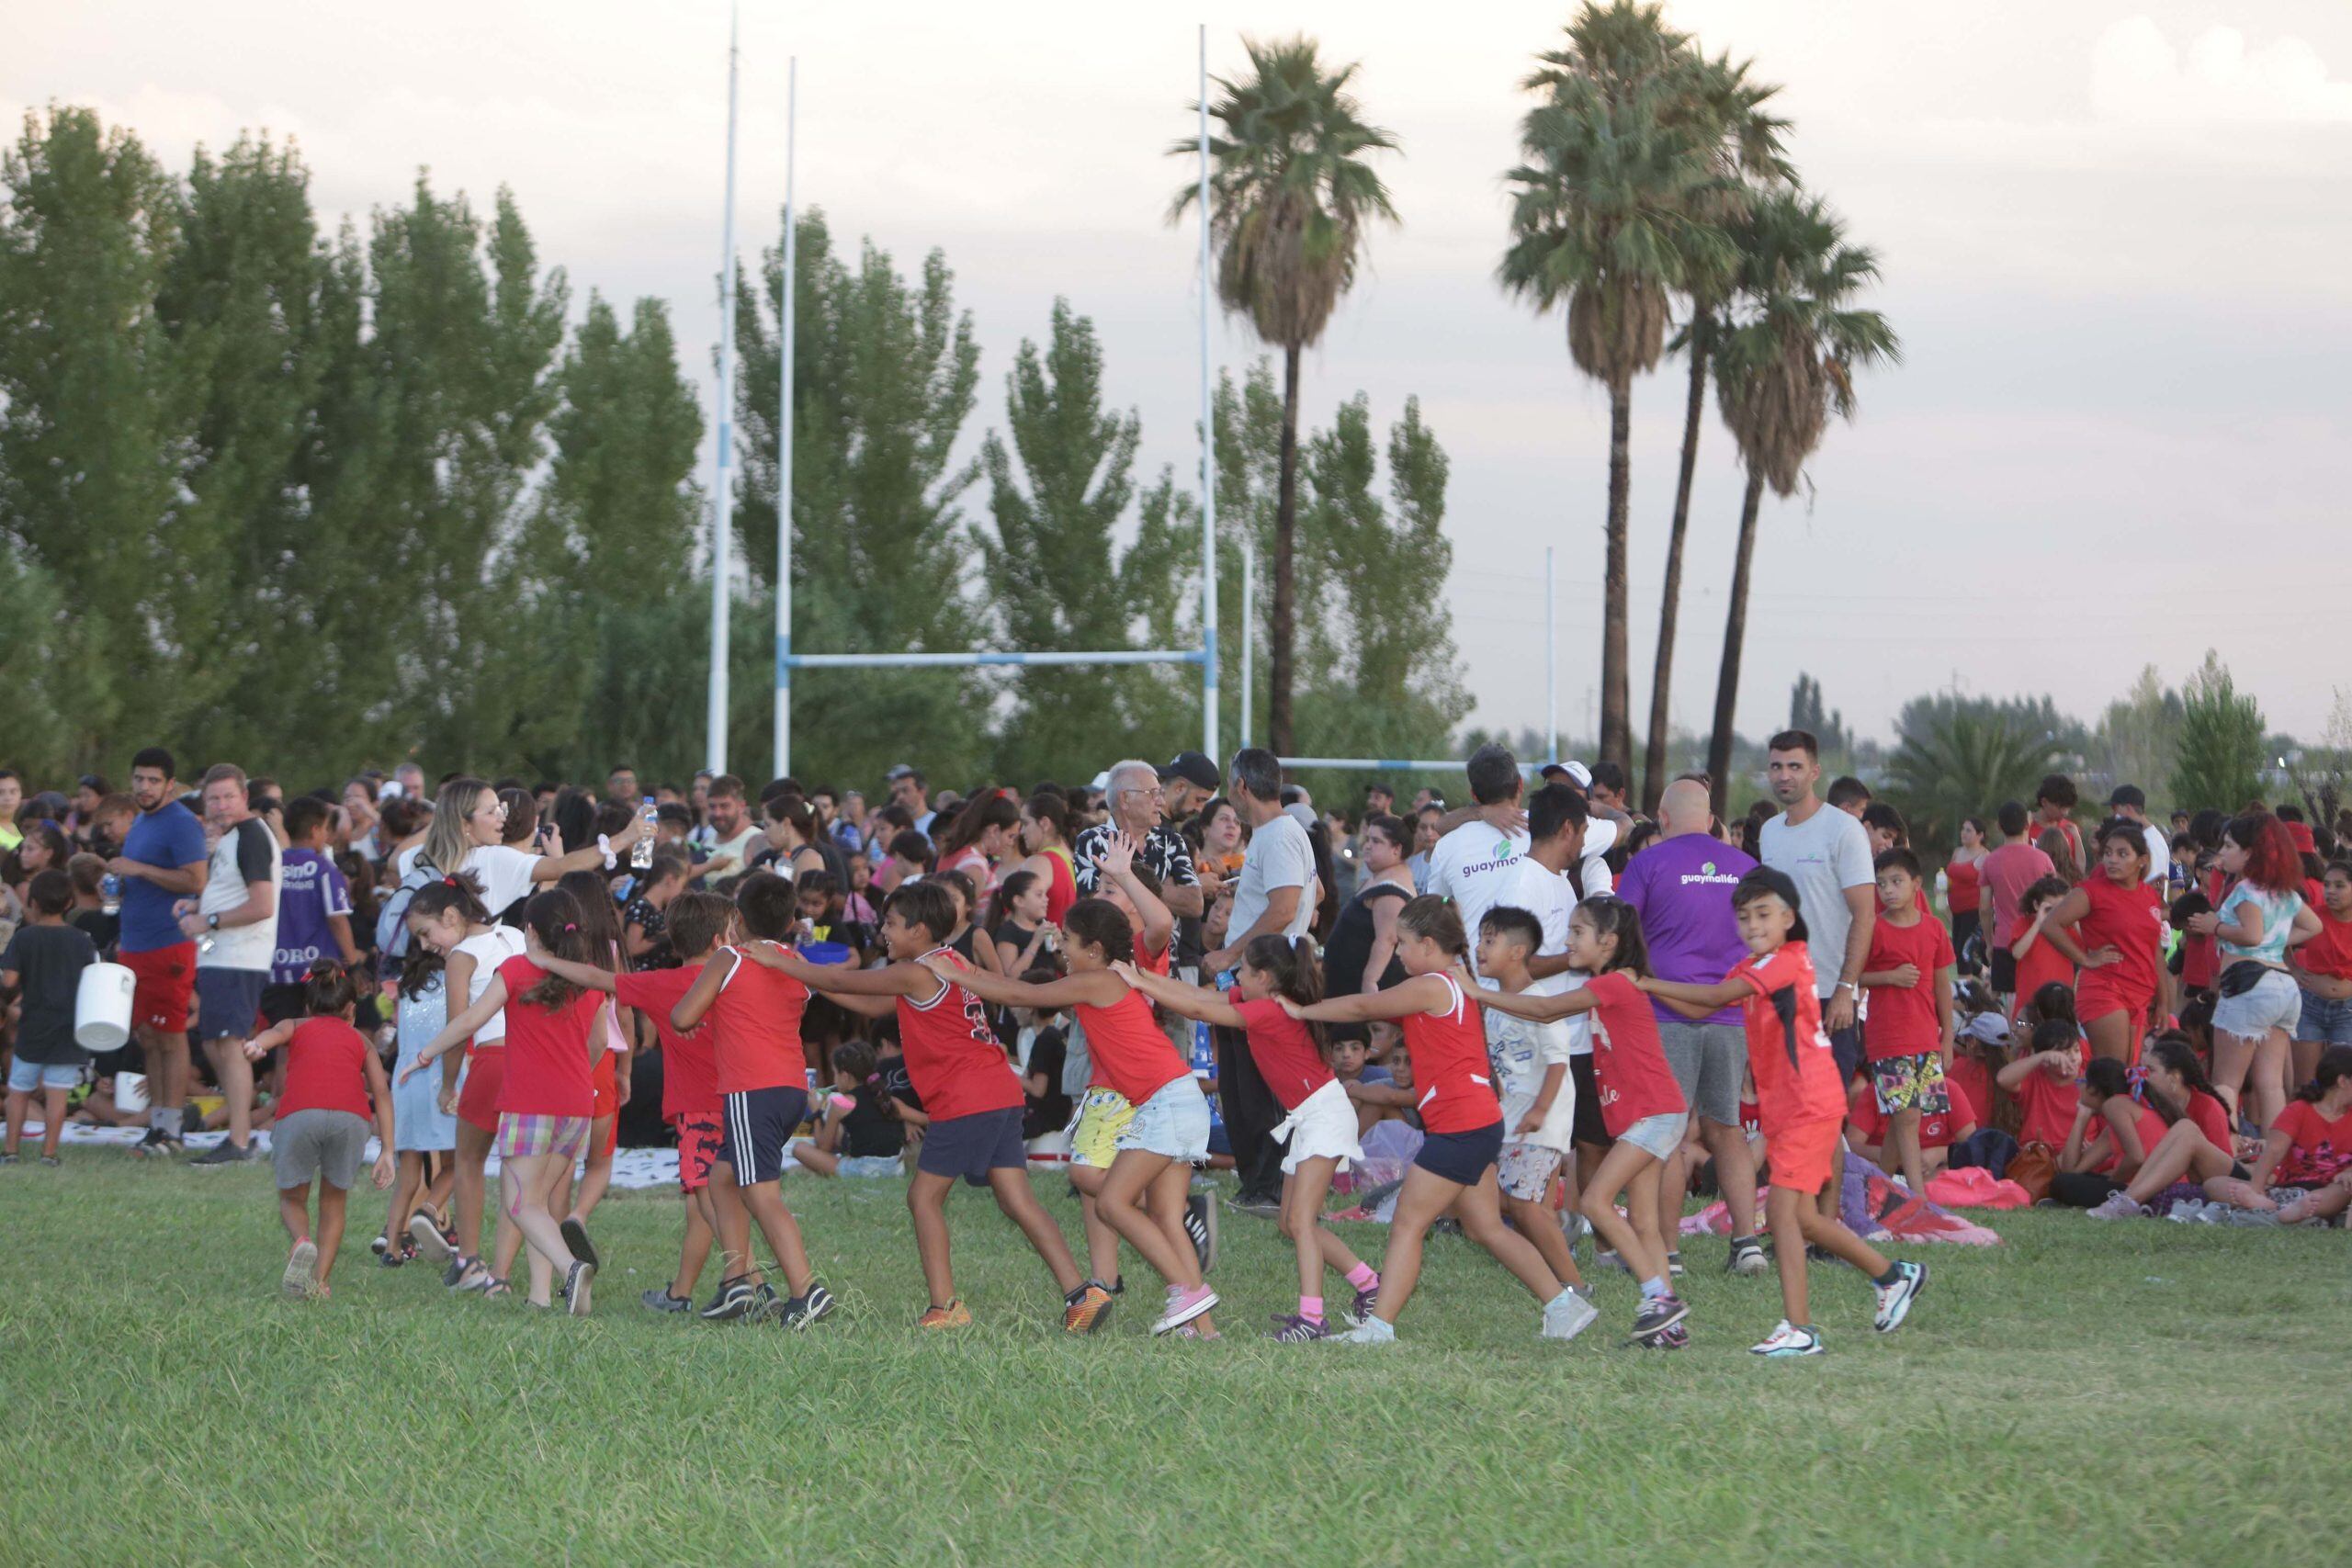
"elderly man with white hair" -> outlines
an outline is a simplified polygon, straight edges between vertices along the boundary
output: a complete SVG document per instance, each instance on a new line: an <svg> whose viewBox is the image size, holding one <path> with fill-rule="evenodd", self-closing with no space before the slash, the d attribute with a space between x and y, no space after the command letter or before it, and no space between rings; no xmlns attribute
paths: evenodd
<svg viewBox="0 0 2352 1568"><path fill-rule="evenodd" d="M1197 918L1204 912L1204 900L1186 840L1163 820L1165 794L1157 767L1146 761L1130 758L1114 764L1104 778L1108 820L1082 830L1071 849L1076 890L1082 897L1100 891L1099 865L1113 832L1123 832L1138 845L1137 860L1150 869L1160 883L1160 897L1177 919Z"/></svg>

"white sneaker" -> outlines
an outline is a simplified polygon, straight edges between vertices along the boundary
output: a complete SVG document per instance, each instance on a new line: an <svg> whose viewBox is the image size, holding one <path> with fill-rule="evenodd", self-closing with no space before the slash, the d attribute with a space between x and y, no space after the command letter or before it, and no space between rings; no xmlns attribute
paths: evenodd
<svg viewBox="0 0 2352 1568"><path fill-rule="evenodd" d="M1596 1308L1572 1289L1564 1289L1559 1295L1544 1306L1540 1337L1547 1339L1570 1340L1590 1326L1600 1315Z"/></svg>
<svg viewBox="0 0 2352 1568"><path fill-rule="evenodd" d="M2150 1213L2144 1206L2130 1199L2125 1190L2118 1189L2098 1205L2087 1211L2087 1218L2103 1221L2119 1219L2144 1217Z"/></svg>
<svg viewBox="0 0 2352 1568"><path fill-rule="evenodd" d="M1815 1356L1826 1352L1817 1332L1812 1329L1793 1327L1783 1318L1768 1338L1751 1348L1751 1354L1776 1359Z"/></svg>
<svg viewBox="0 0 2352 1568"><path fill-rule="evenodd" d="M1364 1346L1395 1345L1396 1337L1394 1326L1372 1314L1366 1314L1353 1329L1345 1334L1333 1337L1329 1342Z"/></svg>

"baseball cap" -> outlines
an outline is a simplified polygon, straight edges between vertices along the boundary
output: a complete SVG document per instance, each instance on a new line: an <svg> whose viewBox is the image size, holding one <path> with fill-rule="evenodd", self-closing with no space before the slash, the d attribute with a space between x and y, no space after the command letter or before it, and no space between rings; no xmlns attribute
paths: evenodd
<svg viewBox="0 0 2352 1568"><path fill-rule="evenodd" d="M1222 781L1219 770L1206 756L1196 750L1186 750L1179 753L1158 771L1161 779L1180 778L1200 789L1214 792L1221 786Z"/></svg>
<svg viewBox="0 0 2352 1568"><path fill-rule="evenodd" d="M1574 784L1579 791L1589 792L1591 782L1590 771L1580 761L1569 761L1566 762L1555 762L1547 764L1540 770L1539 776L1548 779L1564 778Z"/></svg>
<svg viewBox="0 0 2352 1568"><path fill-rule="evenodd" d="M2146 803L2144 792L2136 785L2120 784L2111 793L2108 803L2110 807L2129 807L2137 809L2144 810Z"/></svg>

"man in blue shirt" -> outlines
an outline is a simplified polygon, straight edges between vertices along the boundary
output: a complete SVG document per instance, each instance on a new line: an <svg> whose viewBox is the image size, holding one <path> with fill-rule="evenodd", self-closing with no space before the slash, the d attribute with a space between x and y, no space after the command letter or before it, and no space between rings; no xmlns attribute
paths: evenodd
<svg viewBox="0 0 2352 1568"><path fill-rule="evenodd" d="M164 1156L184 1149L182 1117L190 1068L187 1034L196 967L196 943L181 929L174 906L180 899L199 897L207 880L209 852L201 822L179 802L174 758L166 749L153 746L135 754L130 777L131 793L139 812L120 852L107 867L121 883L119 961L134 973L133 1031L142 1054L149 1088L151 1127L136 1152Z"/></svg>

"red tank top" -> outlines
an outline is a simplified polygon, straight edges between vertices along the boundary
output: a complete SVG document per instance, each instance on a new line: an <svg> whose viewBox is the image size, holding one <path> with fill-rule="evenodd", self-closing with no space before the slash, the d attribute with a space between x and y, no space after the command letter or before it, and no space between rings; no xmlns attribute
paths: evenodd
<svg viewBox="0 0 2352 1568"><path fill-rule="evenodd" d="M1046 919L1057 926L1078 898L1072 864L1067 851L1057 847L1052 847L1043 852L1048 866Z"/></svg>
<svg viewBox="0 0 2352 1568"><path fill-rule="evenodd" d="M1978 913L1981 897L1981 874L1978 863L1953 858L1947 864L1947 903L1951 915L1964 914L1973 915Z"/></svg>
<svg viewBox="0 0 2352 1568"><path fill-rule="evenodd" d="M1493 1090L1481 1009L1465 996L1450 976L1440 975L1452 998L1448 1012L1436 1015L1416 1011L1402 1020L1403 1033L1420 1098L1417 1106L1425 1132L1441 1134L1464 1133L1489 1127L1501 1120L1501 1107Z"/></svg>
<svg viewBox="0 0 2352 1568"><path fill-rule="evenodd" d="M372 1115L364 1062L370 1048L365 1038L346 1021L337 1017L312 1016L299 1023L288 1043L283 1093L277 1112L281 1117L303 1110L347 1111L364 1118Z"/></svg>
<svg viewBox="0 0 2352 1568"><path fill-rule="evenodd" d="M1024 1092L1007 1055L989 1028L982 1001L961 986L944 983L927 1003L902 996L897 998L897 1015L906 1069L926 1114L935 1121L1022 1107ZM940 947L924 956L944 959L958 970L971 967L949 948Z"/></svg>
<svg viewBox="0 0 2352 1568"><path fill-rule="evenodd" d="M1138 993L1127 991L1109 1009L1078 1003L1073 1011L1084 1031L1091 1065L1090 1087L1106 1087L1138 1106L1167 1084L1190 1076L1190 1069L1156 1021L1151 1009ZM1482 1037L1479 1061L1484 1062Z"/></svg>

